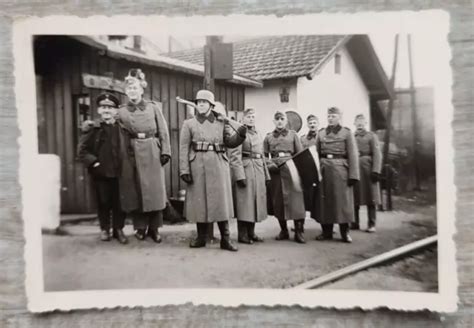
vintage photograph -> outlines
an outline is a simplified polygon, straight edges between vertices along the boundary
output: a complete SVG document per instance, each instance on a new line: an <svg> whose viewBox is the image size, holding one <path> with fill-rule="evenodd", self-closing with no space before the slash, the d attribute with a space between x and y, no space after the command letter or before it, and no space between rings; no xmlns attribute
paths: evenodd
<svg viewBox="0 0 474 328"><path fill-rule="evenodd" d="M178 289L360 291L439 293L439 153L439 83L437 49L446 42L445 37L417 31L374 30L369 33L266 33L261 35L225 33L195 35L103 33L87 34L62 34L59 28L56 33L34 33L31 38L36 108L29 113L36 116L38 175L34 180L45 188L37 201L60 214L38 217L41 271L43 293L66 292Z"/></svg>

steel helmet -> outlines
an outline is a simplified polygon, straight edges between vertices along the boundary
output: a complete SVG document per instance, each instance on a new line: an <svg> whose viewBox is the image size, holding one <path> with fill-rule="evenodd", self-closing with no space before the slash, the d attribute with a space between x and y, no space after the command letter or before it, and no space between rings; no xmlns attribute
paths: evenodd
<svg viewBox="0 0 474 328"><path fill-rule="evenodd" d="M199 100L204 100L208 101L211 105L215 106L215 100L213 92L212 92L208 90L199 90L196 95L195 102L196 102Z"/></svg>

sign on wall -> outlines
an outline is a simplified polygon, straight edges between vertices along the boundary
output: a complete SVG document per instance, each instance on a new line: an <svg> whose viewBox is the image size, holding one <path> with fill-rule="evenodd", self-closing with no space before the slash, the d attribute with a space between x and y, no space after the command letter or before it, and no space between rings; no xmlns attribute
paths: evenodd
<svg viewBox="0 0 474 328"><path fill-rule="evenodd" d="M109 77L105 76L101 76L84 73L83 72L82 77L83 83L85 87L92 88L107 90L112 91L116 91L122 93L124 93L123 81Z"/></svg>

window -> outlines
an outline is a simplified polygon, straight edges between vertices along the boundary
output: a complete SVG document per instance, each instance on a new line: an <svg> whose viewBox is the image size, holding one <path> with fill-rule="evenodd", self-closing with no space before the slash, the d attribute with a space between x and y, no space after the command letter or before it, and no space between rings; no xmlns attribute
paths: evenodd
<svg viewBox="0 0 474 328"><path fill-rule="evenodd" d="M84 121L93 119L92 114L92 110L90 104L90 98L89 94L81 94L77 95L73 95L74 116L75 122L74 141L77 146L81 133L81 128Z"/></svg>
<svg viewBox="0 0 474 328"><path fill-rule="evenodd" d="M335 74L341 74L341 56L340 54L336 54L335 57Z"/></svg>

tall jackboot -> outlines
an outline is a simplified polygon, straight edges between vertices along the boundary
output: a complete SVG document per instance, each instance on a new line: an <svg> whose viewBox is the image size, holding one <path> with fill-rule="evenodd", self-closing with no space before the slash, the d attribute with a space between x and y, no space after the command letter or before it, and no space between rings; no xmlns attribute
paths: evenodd
<svg viewBox="0 0 474 328"><path fill-rule="evenodd" d="M253 241L256 242L262 242L264 241L263 238L262 238L255 234L255 222L248 222L247 225L249 238Z"/></svg>
<svg viewBox="0 0 474 328"><path fill-rule="evenodd" d="M322 241L325 240L332 240L333 238L333 224L321 224L322 229L322 233L316 237L316 240Z"/></svg>
<svg viewBox="0 0 474 328"><path fill-rule="evenodd" d="M236 251L239 249L233 245L230 239L230 236L229 225L228 221L219 221L218 224L221 236L220 247L222 249L232 251Z"/></svg>
<svg viewBox="0 0 474 328"><path fill-rule="evenodd" d="M238 234L238 242L240 243L249 244L253 244L253 242L249 237L247 226L247 222L238 220L237 222Z"/></svg>
<svg viewBox="0 0 474 328"><path fill-rule="evenodd" d="M376 231L375 227L376 223L376 209L375 205L369 205L367 206L368 214L368 227L366 231L372 233Z"/></svg>
<svg viewBox="0 0 474 328"><path fill-rule="evenodd" d="M205 223L197 223L197 237L191 240L190 244L188 245L192 248L199 248L204 247L206 246L206 242L207 224Z"/></svg>
<svg viewBox="0 0 474 328"><path fill-rule="evenodd" d="M360 223L359 216L359 206L355 205L354 208L354 210L355 222L351 223L351 230L359 230L360 228L360 226L359 221Z"/></svg>
<svg viewBox="0 0 474 328"><path fill-rule="evenodd" d="M339 224L341 237L342 237L342 241L348 243L352 243L352 239L350 235L349 234L349 224L347 223L342 223L344 224Z"/></svg>
<svg viewBox="0 0 474 328"><path fill-rule="evenodd" d="M281 230L278 236L275 237L276 240L288 240L289 238L289 234L286 220L278 220Z"/></svg>
<svg viewBox="0 0 474 328"><path fill-rule="evenodd" d="M297 219L299 220L294 220L295 230L294 240L298 243L306 243L303 235L304 219Z"/></svg>

